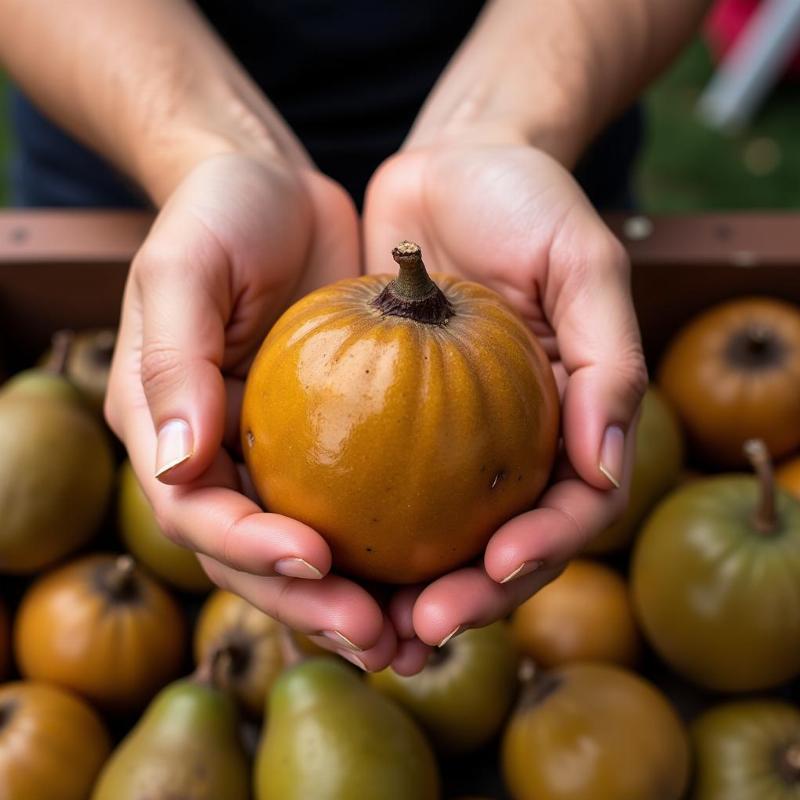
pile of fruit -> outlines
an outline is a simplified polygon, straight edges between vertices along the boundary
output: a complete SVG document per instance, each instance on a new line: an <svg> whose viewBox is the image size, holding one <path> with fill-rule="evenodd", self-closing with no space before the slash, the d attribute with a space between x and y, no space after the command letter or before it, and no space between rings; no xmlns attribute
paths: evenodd
<svg viewBox="0 0 800 800"><path fill-rule="evenodd" d="M285 629L242 599L211 587L193 555L164 539L132 471L99 416L113 333L60 334L41 363L0 386L0 678L0 772L2 800L420 800L448 797L525 800L794 800L800 797L800 716L796 682L800 673L800 310L783 302L748 297L710 310L679 331L659 364L642 406L629 509L554 581L501 622L464 632L436 651L421 674L403 678L390 671L367 675Z"/></svg>

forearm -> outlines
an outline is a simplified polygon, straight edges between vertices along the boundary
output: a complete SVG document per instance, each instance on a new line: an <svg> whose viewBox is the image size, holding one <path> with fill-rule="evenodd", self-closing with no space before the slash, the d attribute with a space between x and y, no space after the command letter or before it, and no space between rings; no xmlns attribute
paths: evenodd
<svg viewBox="0 0 800 800"><path fill-rule="evenodd" d="M534 3L517 0L492 0L429 97L409 137L408 146L423 145L442 138L456 140L466 131L517 137L543 148L571 167L591 140L666 65L691 34L708 4L708 0L547 0Z"/></svg>
<svg viewBox="0 0 800 800"><path fill-rule="evenodd" d="M281 152L298 162L307 158L286 125L188 0L0 0L0 58L14 79L39 106L62 127L105 156L143 187L157 203L164 199L188 170L206 156L238 150L266 156Z"/></svg>

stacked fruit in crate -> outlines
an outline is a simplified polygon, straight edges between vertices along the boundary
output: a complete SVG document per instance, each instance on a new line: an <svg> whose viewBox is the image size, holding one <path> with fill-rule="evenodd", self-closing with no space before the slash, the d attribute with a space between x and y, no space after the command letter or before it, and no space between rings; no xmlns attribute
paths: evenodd
<svg viewBox="0 0 800 800"><path fill-rule="evenodd" d="M418 799L471 795L518 800L789 800L800 786L800 716L795 691L800 663L800 310L784 302L747 297L710 310L677 333L643 402L628 510L550 584L501 622L465 631L434 652L422 673L404 678L388 670L366 676L236 597L212 588L193 555L165 539L128 463L119 454L98 413L113 332L59 335L41 364L9 379L0 389L0 674L0 778L2 800L124 800L179 797L183 800Z"/></svg>

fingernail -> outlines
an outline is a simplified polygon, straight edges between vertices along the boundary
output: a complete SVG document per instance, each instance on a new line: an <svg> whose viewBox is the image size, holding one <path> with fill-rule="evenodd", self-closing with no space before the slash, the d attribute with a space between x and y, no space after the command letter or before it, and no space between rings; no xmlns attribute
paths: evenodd
<svg viewBox="0 0 800 800"><path fill-rule="evenodd" d="M356 666L365 672L369 671L364 663L358 656L351 652L347 651L340 650L336 652L338 655Z"/></svg>
<svg viewBox="0 0 800 800"><path fill-rule="evenodd" d="M339 646L344 646L349 652L363 652L363 649L357 645L337 630L330 631L326 630L321 634Z"/></svg>
<svg viewBox="0 0 800 800"><path fill-rule="evenodd" d="M191 429L187 422L181 419L172 419L163 424L158 432L155 477L160 478L166 473L187 460L193 454L193 437Z"/></svg>
<svg viewBox="0 0 800 800"><path fill-rule="evenodd" d="M322 579L323 575L321 571L313 565L301 558L297 557L289 557L278 560L274 565L274 571L282 576L296 578L316 580Z"/></svg>
<svg viewBox="0 0 800 800"><path fill-rule="evenodd" d="M606 428L601 447L598 469L615 488L620 488L624 459L625 433L618 425L613 425Z"/></svg>
<svg viewBox="0 0 800 800"><path fill-rule="evenodd" d="M530 574L542 566L543 562L539 560L532 561L524 561L520 564L510 573L500 581L501 584L505 584L517 578Z"/></svg>
<svg viewBox="0 0 800 800"><path fill-rule="evenodd" d="M450 640L462 632L466 627L462 625L458 625L448 634L441 640L438 646L440 648L447 644Z"/></svg>

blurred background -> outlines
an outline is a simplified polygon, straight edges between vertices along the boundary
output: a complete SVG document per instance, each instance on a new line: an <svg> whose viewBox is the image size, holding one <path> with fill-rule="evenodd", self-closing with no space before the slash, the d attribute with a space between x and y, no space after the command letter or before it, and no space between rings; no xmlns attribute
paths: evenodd
<svg viewBox="0 0 800 800"><path fill-rule="evenodd" d="M636 200L642 211L653 213L732 209L787 208L800 206L800 87L800 60L769 88L750 121L735 133L719 131L703 122L697 112L697 101L713 76L717 65L708 43L712 40L715 53L731 44L732 32L743 23L746 10L757 6L757 0L735 0L718 4L715 34L709 35L708 29L693 42L660 80L650 88L643 100L647 118L647 139L639 160L636 176ZM7 100L7 79L0 70L0 206L9 204L8 173L14 145L8 123Z"/></svg>

